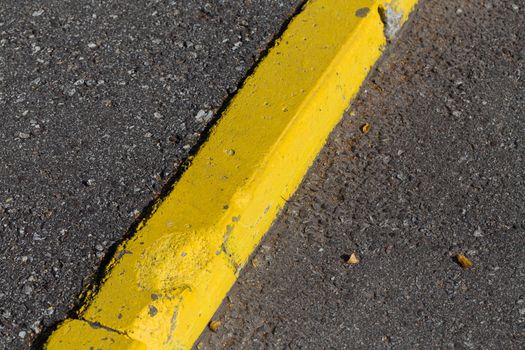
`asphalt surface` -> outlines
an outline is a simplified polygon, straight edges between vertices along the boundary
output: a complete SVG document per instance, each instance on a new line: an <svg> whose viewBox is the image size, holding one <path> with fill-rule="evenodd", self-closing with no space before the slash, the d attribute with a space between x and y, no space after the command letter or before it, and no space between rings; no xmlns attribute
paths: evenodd
<svg viewBox="0 0 525 350"><path fill-rule="evenodd" d="M333 133L298 192L290 201L215 317L222 324L216 332L206 331L195 348L204 349L524 349L525 343L525 3L521 1L443 1L423 1L413 21L390 47L342 122ZM472 268L463 270L454 258L462 252L473 262ZM353 253L361 257L358 265L346 264L345 257ZM371 130L364 135L360 126L368 122Z"/></svg>
<svg viewBox="0 0 525 350"><path fill-rule="evenodd" d="M244 76L299 4L298 0L236 0L74 1L54 0L32 1L4 0L0 3L0 181L0 349L26 349L39 333L64 318L112 245L124 236L140 211L152 201L197 141L206 124L228 95L234 92Z"/></svg>

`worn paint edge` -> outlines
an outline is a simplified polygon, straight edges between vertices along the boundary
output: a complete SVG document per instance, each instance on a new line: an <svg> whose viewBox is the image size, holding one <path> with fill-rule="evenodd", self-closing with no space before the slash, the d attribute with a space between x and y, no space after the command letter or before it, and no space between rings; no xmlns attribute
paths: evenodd
<svg viewBox="0 0 525 350"><path fill-rule="evenodd" d="M310 166L386 45L407 19L418 0L310 0L295 18L235 96L187 169L162 202L156 206L151 216L140 223L135 234L118 248L99 289L89 294L76 319L68 319L58 326L45 343L44 349L190 349L235 281L239 272L286 202L296 189Z"/></svg>

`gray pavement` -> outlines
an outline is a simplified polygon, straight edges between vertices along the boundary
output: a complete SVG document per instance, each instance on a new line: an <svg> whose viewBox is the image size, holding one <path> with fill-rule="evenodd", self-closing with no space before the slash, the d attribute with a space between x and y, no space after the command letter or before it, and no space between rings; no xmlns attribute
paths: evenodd
<svg viewBox="0 0 525 350"><path fill-rule="evenodd" d="M388 50L343 121L336 129L299 190L289 203L214 319L222 322L216 333L206 330L196 348L205 349L525 349L525 3L521 1L424 1L408 28ZM465 253L475 265L464 271L453 258L459 253ZM362 258L358 265L345 264L344 256L355 252ZM370 122L370 133L363 134L359 127Z"/></svg>
<svg viewBox="0 0 525 350"><path fill-rule="evenodd" d="M299 0L226 0L84 1L44 0L40 1L2 0L0 4L0 179L0 349L27 349L39 333L63 318L74 305L81 290L92 278L104 256L126 233L142 209L153 200L196 143L208 120L236 88L260 54L299 4Z"/></svg>

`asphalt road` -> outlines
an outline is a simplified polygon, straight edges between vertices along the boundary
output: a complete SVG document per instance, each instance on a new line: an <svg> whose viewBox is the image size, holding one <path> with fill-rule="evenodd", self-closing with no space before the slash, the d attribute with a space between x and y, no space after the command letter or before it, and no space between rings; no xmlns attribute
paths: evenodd
<svg viewBox="0 0 525 350"><path fill-rule="evenodd" d="M0 5L0 172L0 349L26 349L39 333L66 316L84 285L89 282L108 249L125 235L140 211L151 202L197 141L209 119L236 88L260 54L294 11L299 0L233 0L77 1L51 0L35 1L1 0Z"/></svg>
<svg viewBox="0 0 525 350"><path fill-rule="evenodd" d="M299 190L289 203L214 319L222 322L217 332L205 331L196 349L525 349L525 3L521 1L443 1L423 1L414 19L387 52L340 125L336 129ZM454 257L462 252L474 263L470 269L461 268ZM355 252L361 260L357 265L346 264L345 257ZM371 130L364 135L360 126L368 122Z"/></svg>

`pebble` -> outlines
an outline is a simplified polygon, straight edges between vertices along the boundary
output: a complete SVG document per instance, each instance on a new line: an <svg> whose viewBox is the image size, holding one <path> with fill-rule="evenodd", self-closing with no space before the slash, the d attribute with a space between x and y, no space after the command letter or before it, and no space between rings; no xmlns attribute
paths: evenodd
<svg viewBox="0 0 525 350"><path fill-rule="evenodd" d="M478 238L483 237L483 233L481 229L481 228L478 227L474 232L473 236Z"/></svg>
<svg viewBox="0 0 525 350"><path fill-rule="evenodd" d="M31 295L33 291L33 288L29 285L25 285L22 290L23 293L27 295Z"/></svg>
<svg viewBox="0 0 525 350"><path fill-rule="evenodd" d="M32 14L33 17L37 17L42 15L44 12L44 10L43 9L39 9L41 10L34 11Z"/></svg>
<svg viewBox="0 0 525 350"><path fill-rule="evenodd" d="M34 233L32 237L34 241L44 241L45 239L37 233Z"/></svg>
<svg viewBox="0 0 525 350"><path fill-rule="evenodd" d="M40 321L38 320L32 324L30 328L34 331L33 332L37 333L37 334L41 332L42 330L42 326Z"/></svg>
<svg viewBox="0 0 525 350"><path fill-rule="evenodd" d="M64 94L71 97L72 96L76 93L76 89L72 87L68 87L64 88Z"/></svg>
<svg viewBox="0 0 525 350"><path fill-rule="evenodd" d="M209 111L207 112L203 110L199 110L199 111L195 117L196 121L199 123L206 123L210 121L212 119L213 115L212 111Z"/></svg>
<svg viewBox="0 0 525 350"><path fill-rule="evenodd" d="M18 336L22 339L24 339L26 337L27 333L26 331L20 331L18 334Z"/></svg>
<svg viewBox="0 0 525 350"><path fill-rule="evenodd" d="M243 42L239 41L235 43L234 44L234 45L232 49L234 51L238 49L242 44L242 43Z"/></svg>
<svg viewBox="0 0 525 350"><path fill-rule="evenodd" d="M30 136L30 134L22 132L19 132L18 137L22 139L28 139Z"/></svg>
<svg viewBox="0 0 525 350"><path fill-rule="evenodd" d="M162 119L163 117L163 115L161 113L157 112L154 113L154 118L158 119Z"/></svg>

